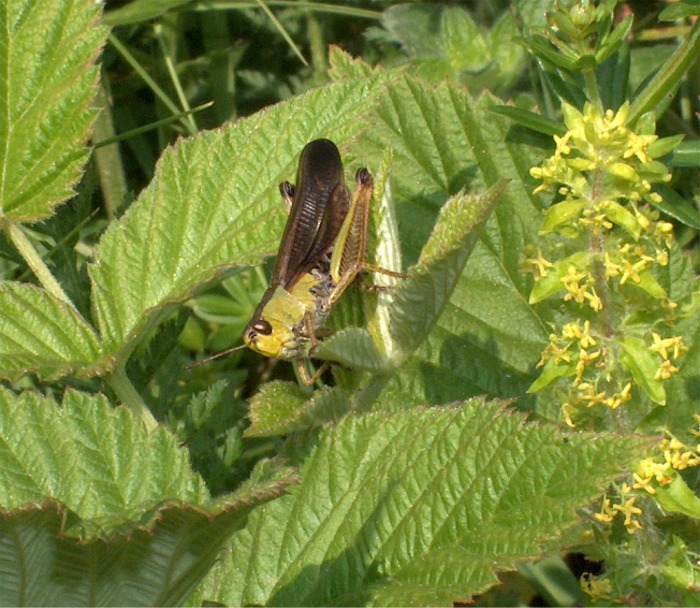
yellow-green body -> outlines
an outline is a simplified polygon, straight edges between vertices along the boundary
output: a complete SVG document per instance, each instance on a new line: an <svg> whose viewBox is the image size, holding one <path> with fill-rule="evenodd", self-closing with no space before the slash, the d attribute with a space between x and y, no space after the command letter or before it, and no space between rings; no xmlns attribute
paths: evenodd
<svg viewBox="0 0 700 608"><path fill-rule="evenodd" d="M309 355L315 342L306 325L316 328L321 327L331 309L325 305L333 286L329 276L319 269L315 269L301 277L290 292L280 285L270 288L261 302L249 325L255 327L256 323L265 322L269 325L271 332L252 332L247 330L244 334L244 341L248 347L267 357L291 360Z"/></svg>

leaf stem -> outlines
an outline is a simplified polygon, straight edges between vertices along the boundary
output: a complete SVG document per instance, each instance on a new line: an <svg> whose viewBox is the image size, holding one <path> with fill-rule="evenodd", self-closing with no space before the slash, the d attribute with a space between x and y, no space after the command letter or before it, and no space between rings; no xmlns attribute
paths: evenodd
<svg viewBox="0 0 700 608"><path fill-rule="evenodd" d="M106 380L122 403L131 410L135 417L143 422L149 432L151 432L157 428L158 424L150 411L139 394L134 387L127 375L123 364L118 364L112 375Z"/></svg>
<svg viewBox="0 0 700 608"><path fill-rule="evenodd" d="M596 293L602 302L602 306L599 313L602 334L609 338L612 338L614 331L611 313L612 302L610 298L609 285L605 277L605 268L602 258L603 252L601 235L592 230L590 237L590 245L593 255L592 271ZM594 176L591 197L591 202L595 202L598 197L601 181L603 177L600 170L597 170Z"/></svg>
<svg viewBox="0 0 700 608"><path fill-rule="evenodd" d="M8 236L41 284L44 289L58 299L68 304L74 309L76 308L55 278L23 231L20 225L13 222L6 223L6 232Z"/></svg>
<svg viewBox="0 0 700 608"><path fill-rule="evenodd" d="M307 21L309 41L311 50L311 56L315 79L318 84L320 84L327 80L327 71L328 67L326 57L326 46L322 28L318 18L312 11L307 12Z"/></svg>

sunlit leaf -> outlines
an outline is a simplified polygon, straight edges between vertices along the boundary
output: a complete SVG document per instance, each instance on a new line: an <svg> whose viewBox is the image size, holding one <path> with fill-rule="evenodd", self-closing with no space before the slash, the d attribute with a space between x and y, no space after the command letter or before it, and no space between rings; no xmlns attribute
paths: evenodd
<svg viewBox="0 0 700 608"><path fill-rule="evenodd" d="M72 196L74 186L80 176L89 153L85 144L96 114L92 106L98 75L95 63L105 39L107 29L98 26L99 4L91 0L55 0L38 3L32 0L8 0L0 3L0 105L3 109L0 116L0 204L5 220L33 221L51 216L54 207Z"/></svg>
<svg viewBox="0 0 700 608"><path fill-rule="evenodd" d="M553 540L578 521L576 510L596 498L601 486L616 477L625 465L639 455L648 442L636 437L624 438L580 433L570 434L553 425L529 425L497 404L478 399L462 405L391 414L382 413L350 417L322 434L319 445L302 467L302 482L290 495L253 514L246 530L234 538L229 555L213 570L202 597L229 605L452 605L495 583L497 571L538 555Z"/></svg>

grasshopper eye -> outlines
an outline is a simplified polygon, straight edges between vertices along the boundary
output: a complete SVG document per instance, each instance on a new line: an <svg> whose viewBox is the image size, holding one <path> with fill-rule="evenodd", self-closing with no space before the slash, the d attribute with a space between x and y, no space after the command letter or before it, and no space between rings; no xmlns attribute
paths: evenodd
<svg viewBox="0 0 700 608"><path fill-rule="evenodd" d="M265 335L271 335L272 331L272 326L267 320L261 320L256 322L252 325L252 329L256 331L258 334Z"/></svg>

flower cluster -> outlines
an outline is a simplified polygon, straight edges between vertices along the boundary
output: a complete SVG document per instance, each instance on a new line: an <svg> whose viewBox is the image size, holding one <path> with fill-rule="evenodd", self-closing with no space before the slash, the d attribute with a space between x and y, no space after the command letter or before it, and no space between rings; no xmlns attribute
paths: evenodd
<svg viewBox="0 0 700 608"><path fill-rule="evenodd" d="M657 456L643 459L633 474L634 483L633 488L637 490L643 490L652 495L656 494L657 488L670 485L676 477L675 471L681 471L691 467L700 466L700 445L690 448L674 436L663 440L658 446Z"/></svg>
<svg viewBox="0 0 700 608"><path fill-rule="evenodd" d="M615 223L616 201L623 200L638 203L643 200L659 202L661 197L652 191L652 184L669 181L671 177L664 164L653 160L669 151L668 145L675 143L660 139L652 133L639 134L625 126L630 104L626 103L615 113L610 109L603 115L591 104L586 103L582 113L572 106L566 103L561 106L568 131L563 137L554 136L556 147L554 155L545 161L541 167L532 168L530 172L533 177L542 180L542 184L536 188L535 192L557 188L559 193L572 202L582 202L587 205L581 220L596 232L602 227L609 229Z"/></svg>
<svg viewBox="0 0 700 608"><path fill-rule="evenodd" d="M677 359L687 350L679 337L667 332L674 319L670 314L676 306L656 277L657 269L668 265L673 239L671 223L659 220L659 214L645 204L661 201L652 184L669 181L670 173L657 159L678 143L678 138L659 139L654 133L653 121L637 125L634 131L627 126L628 105L602 113L590 104L585 104L582 112L565 103L562 108L568 131L561 137L555 137L556 151L530 174L542 181L534 192L554 191L563 199L548 210L540 232L545 237L535 252L524 260L523 267L537 279L529 301L534 304L556 296L574 310L574 319L554 330L540 362L544 372L530 389L532 393L554 383L567 388L562 410L567 423L573 426L575 415L599 405L615 410L633 397L633 389L638 385L654 403L663 403L666 399L661 384L679 370ZM647 325L625 324L650 308L660 312ZM654 368L653 382L639 382L639 375ZM657 330L650 334L649 324Z"/></svg>

